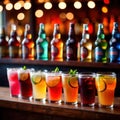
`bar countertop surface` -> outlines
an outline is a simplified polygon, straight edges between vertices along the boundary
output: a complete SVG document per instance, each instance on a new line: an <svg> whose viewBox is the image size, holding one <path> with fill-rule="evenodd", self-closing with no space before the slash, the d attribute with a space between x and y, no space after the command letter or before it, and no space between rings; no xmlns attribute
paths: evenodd
<svg viewBox="0 0 120 120"><path fill-rule="evenodd" d="M37 113L47 115L63 117L73 119L87 119L91 120L95 119L99 120L100 119L107 119L111 120L116 119L120 120L120 98L118 97L115 98L115 104L114 108L110 109L111 108L99 108L97 104L96 103L95 107L83 107L79 105L81 104L75 105L67 105L63 103L59 104L53 103L49 103L46 101L45 103L39 102L35 102L34 100L28 101L30 100L25 100L23 99L10 97L9 92L9 88L7 87L0 87L0 109L2 109L2 108L20 111L25 111L33 113Z"/></svg>

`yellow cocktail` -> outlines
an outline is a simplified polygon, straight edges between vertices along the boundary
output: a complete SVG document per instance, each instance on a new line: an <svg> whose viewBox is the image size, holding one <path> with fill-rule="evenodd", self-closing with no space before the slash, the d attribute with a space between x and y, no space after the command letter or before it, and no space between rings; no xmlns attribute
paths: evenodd
<svg viewBox="0 0 120 120"><path fill-rule="evenodd" d="M45 101L46 97L46 88L45 73L44 72L36 71L38 72L35 71L33 72L31 72L31 79L33 91L33 96L34 100L43 101Z"/></svg>
<svg viewBox="0 0 120 120"><path fill-rule="evenodd" d="M116 86L116 74L114 73L100 73L99 75L99 72L96 76L96 85L98 96L98 101L100 106L105 107L113 107L114 103L114 93Z"/></svg>

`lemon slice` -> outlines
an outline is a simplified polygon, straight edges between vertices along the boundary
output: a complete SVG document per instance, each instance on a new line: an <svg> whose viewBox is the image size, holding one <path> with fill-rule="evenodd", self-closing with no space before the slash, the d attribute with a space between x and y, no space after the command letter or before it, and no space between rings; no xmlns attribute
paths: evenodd
<svg viewBox="0 0 120 120"><path fill-rule="evenodd" d="M20 80L23 81L27 80L29 76L29 74L27 73L20 73Z"/></svg>
<svg viewBox="0 0 120 120"><path fill-rule="evenodd" d="M74 88L78 87L78 81L77 77L71 77L68 82L71 87Z"/></svg>
<svg viewBox="0 0 120 120"><path fill-rule="evenodd" d="M54 87L58 85L60 81L60 77L58 75L57 77L49 76L46 80L46 82L49 88L50 87Z"/></svg>
<svg viewBox="0 0 120 120"><path fill-rule="evenodd" d="M100 77L97 82L98 91L100 92L104 92L106 90L107 86L107 85L104 78L102 77Z"/></svg>
<svg viewBox="0 0 120 120"><path fill-rule="evenodd" d="M32 81L35 85L36 84L40 83L42 81L42 77L40 75L36 75L34 76L33 74Z"/></svg>

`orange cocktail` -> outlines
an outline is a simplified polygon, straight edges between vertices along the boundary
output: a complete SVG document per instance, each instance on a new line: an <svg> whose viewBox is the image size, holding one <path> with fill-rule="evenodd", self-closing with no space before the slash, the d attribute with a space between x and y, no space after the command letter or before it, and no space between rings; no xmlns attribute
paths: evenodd
<svg viewBox="0 0 120 120"><path fill-rule="evenodd" d="M60 103L62 99L62 83L61 74L59 73L46 73L46 82L48 90L48 101L51 102Z"/></svg>
<svg viewBox="0 0 120 120"><path fill-rule="evenodd" d="M114 101L114 93L116 86L116 74L114 73L100 73L99 75L99 72L96 76L96 86L98 94L98 101L100 106L105 107L113 107Z"/></svg>
<svg viewBox="0 0 120 120"><path fill-rule="evenodd" d="M73 76L69 74L62 74L62 82L63 86L64 98L64 102L67 104L76 104L78 101L78 76L76 75Z"/></svg>

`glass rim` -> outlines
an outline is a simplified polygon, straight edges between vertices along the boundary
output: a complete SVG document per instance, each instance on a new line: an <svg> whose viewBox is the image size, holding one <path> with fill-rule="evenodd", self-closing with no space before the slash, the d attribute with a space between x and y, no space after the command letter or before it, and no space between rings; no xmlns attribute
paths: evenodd
<svg viewBox="0 0 120 120"><path fill-rule="evenodd" d="M116 73L114 72L98 72L97 71L96 76L103 75L116 75Z"/></svg>
<svg viewBox="0 0 120 120"><path fill-rule="evenodd" d="M91 76L89 77L94 76L97 74L94 72L81 72L77 75L79 75L79 77L88 77Z"/></svg>

